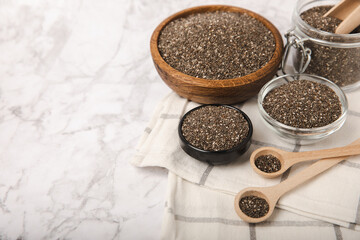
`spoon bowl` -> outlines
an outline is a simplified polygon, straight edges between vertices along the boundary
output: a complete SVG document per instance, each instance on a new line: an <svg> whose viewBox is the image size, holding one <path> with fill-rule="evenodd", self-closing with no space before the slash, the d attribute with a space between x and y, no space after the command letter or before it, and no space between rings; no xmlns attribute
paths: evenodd
<svg viewBox="0 0 360 240"><path fill-rule="evenodd" d="M269 199L269 194L267 193L265 188L246 188L241 191L236 195L234 203L235 205L235 210L239 217L245 221L251 223L255 223L262 222L269 218L272 214L275 208L277 200L273 200L270 194L270 198ZM243 198L247 196L254 196L265 199L266 201L269 205L269 211L262 217L258 218L254 218L247 215L242 211L239 205L240 201Z"/></svg>
<svg viewBox="0 0 360 240"><path fill-rule="evenodd" d="M263 147L258 149L253 152L250 158L250 163L254 171L258 174L263 176L267 178L274 178L279 176L283 174L288 168L292 166L291 161L287 160L286 159L286 153L288 152L272 147ZM274 172L270 172L268 173L261 170L256 166L255 161L257 158L266 155L271 155L277 158L280 162L281 167L279 171Z"/></svg>

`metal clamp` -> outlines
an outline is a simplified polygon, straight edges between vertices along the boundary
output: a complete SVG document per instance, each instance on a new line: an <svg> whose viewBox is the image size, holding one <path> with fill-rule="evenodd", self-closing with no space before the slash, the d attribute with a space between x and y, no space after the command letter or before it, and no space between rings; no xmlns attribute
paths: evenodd
<svg viewBox="0 0 360 240"><path fill-rule="evenodd" d="M304 46L304 42L310 39L305 38L302 38L295 34L294 29L290 29L285 35L287 41L285 46L284 55L281 63L281 67L283 74L286 74L284 70L287 60L291 46L298 50L301 54L301 57L299 69L298 73L300 74L305 72L311 60L311 49L308 48Z"/></svg>

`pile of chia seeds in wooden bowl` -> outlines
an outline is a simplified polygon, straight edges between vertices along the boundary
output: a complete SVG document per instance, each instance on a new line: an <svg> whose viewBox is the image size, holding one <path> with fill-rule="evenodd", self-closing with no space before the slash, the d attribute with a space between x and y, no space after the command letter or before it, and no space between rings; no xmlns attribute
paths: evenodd
<svg viewBox="0 0 360 240"><path fill-rule="evenodd" d="M285 84L284 84L270 91L265 97L262 103L263 109L275 120L288 126L296 128L304 128L308 129L322 127L330 124L337 120L342 115L342 106L338 96L329 86L314 81L306 80L295 80Z"/></svg>
<svg viewBox="0 0 360 240"><path fill-rule="evenodd" d="M248 136L249 130L249 124L241 113L235 109L224 106L209 105L197 109L187 114L182 123L181 130L184 137L191 145L199 149L210 151L220 151L232 149L242 143L243 140Z"/></svg>
<svg viewBox="0 0 360 240"><path fill-rule="evenodd" d="M360 47L345 48L325 46L311 41L305 41L304 45L312 50L311 61L305 72L306 73L312 74L324 77L332 81L341 87L348 86L360 81ZM300 16L303 20L311 26L319 30L331 33L335 33L336 28L342 21L334 17L329 16L324 18L323 16L333 6L317 6L319 7L314 7L303 12ZM316 39L324 40L330 42L350 42L345 37L341 38L340 35L337 37L323 35L311 30L309 36ZM359 25L351 34L360 33L360 27ZM358 39L360 43L360 36Z"/></svg>
<svg viewBox="0 0 360 240"><path fill-rule="evenodd" d="M275 40L270 30L258 20L245 13L240 13L220 11L215 12L197 13L172 21L164 27L159 36L158 47L161 56L170 66L181 72L194 77L217 80L224 79L230 79L244 76L254 72L266 65L272 57L275 50Z"/></svg>

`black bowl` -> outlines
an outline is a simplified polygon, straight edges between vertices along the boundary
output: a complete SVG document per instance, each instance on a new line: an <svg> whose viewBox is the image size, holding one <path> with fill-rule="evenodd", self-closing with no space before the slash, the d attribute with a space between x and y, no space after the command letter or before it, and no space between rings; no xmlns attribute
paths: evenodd
<svg viewBox="0 0 360 240"><path fill-rule="evenodd" d="M207 105L202 105L193 109L189 111L184 115L180 121L178 128L178 133L181 141L180 142L181 147L187 154L196 159L201 161L206 162L212 165L217 165L226 164L231 162L237 159L247 151L251 143L251 139L253 131L253 127L250 118L242 111L235 107L229 105L217 104L205 104ZM184 120L189 113L205 106L222 106L233 109L239 112L243 115L249 126L249 130L248 134L245 139L236 146L230 149L219 151L212 151L200 149L190 144L185 138L182 133L182 125Z"/></svg>

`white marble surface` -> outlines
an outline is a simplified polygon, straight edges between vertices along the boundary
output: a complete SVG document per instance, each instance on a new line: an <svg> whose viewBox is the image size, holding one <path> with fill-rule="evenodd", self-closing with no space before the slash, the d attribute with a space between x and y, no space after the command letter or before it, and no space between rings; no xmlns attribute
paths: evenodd
<svg viewBox="0 0 360 240"><path fill-rule="evenodd" d="M139 169L129 164L137 143L156 105L170 90L160 79L153 66L149 51L149 39L154 28L168 15L191 6L215 3L220 3L244 7L259 13L272 21L283 34L291 25L291 15L295 0L250 0L242 1L230 0L216 1L194 0L175 1L157 0L86 0L49 1L0 1L0 205L0 239L159 239L167 181L167 174L165 170L153 168Z"/></svg>

